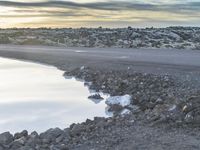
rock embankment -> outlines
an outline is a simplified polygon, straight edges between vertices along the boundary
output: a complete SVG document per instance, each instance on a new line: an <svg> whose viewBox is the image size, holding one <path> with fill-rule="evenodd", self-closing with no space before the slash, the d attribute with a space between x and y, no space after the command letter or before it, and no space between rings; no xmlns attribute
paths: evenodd
<svg viewBox="0 0 200 150"><path fill-rule="evenodd" d="M74 76L80 79L85 80L85 82L91 84L86 84L91 90L101 91L105 93L109 93L113 97L106 103L110 106L109 110L114 112L115 115L119 115L123 110L125 108L131 112L136 118L143 120L147 120L157 122L186 123L195 123L192 121L197 120L200 107L198 107L200 101L199 88L192 87L192 85L190 85L183 79L178 78L167 75L158 75L138 73L134 73L128 70L123 72L115 71L110 71L106 72L85 67L84 69L76 69L65 73L65 76ZM123 97L129 97L124 99Z"/></svg>
<svg viewBox="0 0 200 150"><path fill-rule="evenodd" d="M85 150L92 149L96 150L109 149L147 149L151 150L155 149L155 146L164 149L179 149L181 144L187 149L193 149L195 144L195 150L200 148L197 132L199 131L192 131L196 128L181 128L184 126L194 127L194 125L199 125L200 121L199 115L200 111L200 93L198 88L194 88L186 84L180 79L167 75L158 75L135 73L128 70L123 72L115 71L109 71L97 70L86 67L82 67L67 72L63 75L68 76L74 76L85 81L85 85L92 90L101 91L105 93L109 93L112 97L105 102L110 106L109 111L114 112L114 116L110 118L101 118L97 117L92 120L87 120L80 124L73 124L68 128L62 130L58 128L48 130L40 134L33 132L29 134L26 130L13 135L8 132L0 134L0 150L69 150ZM158 141L158 137L164 140ZM187 133L193 133L193 137L192 135ZM171 142L176 140L176 143ZM98 95L93 97L99 97Z"/></svg>
<svg viewBox="0 0 200 150"><path fill-rule="evenodd" d="M124 118L119 117L111 118L103 118L95 117L94 120L86 120L86 122L79 124L73 124L68 128L62 130L58 128L50 129L40 134L36 132L29 133L25 130L19 133L12 135L11 133L7 132L0 134L0 150L60 150L79 149L81 150L89 148L88 147L96 149L111 149L111 145L120 140L121 138L112 132L108 133L107 130L111 130L115 126L120 130L122 123L125 129L129 125L135 122L130 120L132 119L130 117ZM109 137L101 138L104 134ZM88 146L82 146L86 144Z"/></svg>
<svg viewBox="0 0 200 150"><path fill-rule="evenodd" d="M31 45L50 45L54 46L77 47L95 47L106 48L110 47L117 48L164 48L187 49L200 49L200 43L199 45L200 39L200 28L196 27L179 27L157 28L150 28L140 29L128 27L129 28L118 28L114 29L104 28L87 28L73 29L69 28L57 29L50 29L46 28L36 29L0 29L0 43L3 44Z"/></svg>

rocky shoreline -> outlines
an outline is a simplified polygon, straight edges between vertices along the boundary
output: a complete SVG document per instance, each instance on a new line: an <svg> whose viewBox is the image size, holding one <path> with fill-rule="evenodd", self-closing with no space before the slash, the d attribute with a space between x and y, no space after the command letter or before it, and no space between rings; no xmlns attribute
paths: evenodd
<svg viewBox="0 0 200 150"><path fill-rule="evenodd" d="M77 78L84 80L86 85L92 90L108 93L112 96L122 96L127 94L131 95L131 100L130 105L124 107L131 111L134 115L143 120L162 121L171 121L174 123L183 123L188 122L189 112L196 108L192 108L193 102L198 108L199 90L198 84L191 84L193 79L177 78L175 76L165 75L157 75L142 73L135 73L129 70L121 72L122 71L103 71L85 67L84 69L75 69L68 72L65 72L64 76L74 76ZM117 116L123 107L113 105L110 110L115 112L113 113ZM190 120L193 125L197 116L191 116ZM189 109L186 113L186 108Z"/></svg>
<svg viewBox="0 0 200 150"><path fill-rule="evenodd" d="M199 115L200 111L200 101L199 89L189 84L181 79L178 79L169 75L158 75L139 73L134 73L128 69L122 72L116 71L97 70L93 68L85 67L69 70L65 72L64 76L74 76L85 81L85 83L90 89L103 92L108 93L112 96L122 96L128 93L131 97L130 105L126 105L125 107L120 107L120 105L113 105L110 107L110 111L114 111L114 116L110 118L101 118L97 117L92 120L87 120L80 124L73 124L68 128L62 130L58 128L50 129L43 133L39 134L35 132L28 134L27 130L13 135L8 132L0 134L0 150L69 150L67 149L81 150L94 149L92 150L111 149L153 149L175 149L182 147L182 149L199 149L200 147L198 136L199 130L198 125L200 121ZM124 108L130 111L127 115L121 115L121 112ZM164 138L164 140L158 141L158 137L160 139ZM177 143L172 142L174 139ZM186 138L190 138L191 142Z"/></svg>
<svg viewBox="0 0 200 150"><path fill-rule="evenodd" d="M126 28L114 28L116 29L98 27L100 28L81 28L77 29L67 28L54 29L46 28L30 29L26 28L18 29L13 28L9 29L0 29L0 43L3 44L29 45L44 45L55 46L74 47L109 48L148 48L177 49L192 49L199 50L200 48L199 42L200 38L199 34L200 32L200 27L178 27L156 28L134 28L130 27Z"/></svg>

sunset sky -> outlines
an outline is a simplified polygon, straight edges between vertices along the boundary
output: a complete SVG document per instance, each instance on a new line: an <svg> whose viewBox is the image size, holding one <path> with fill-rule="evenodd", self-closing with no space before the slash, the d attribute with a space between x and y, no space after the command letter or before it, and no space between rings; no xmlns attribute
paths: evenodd
<svg viewBox="0 0 200 150"><path fill-rule="evenodd" d="M200 0L104 0L100 1L94 0L5 0L0 2L0 28L21 27L88 27L96 27L100 26L105 27L125 27L129 26L138 27L149 27L154 26L154 27L177 26L181 25L186 26L200 26Z"/></svg>

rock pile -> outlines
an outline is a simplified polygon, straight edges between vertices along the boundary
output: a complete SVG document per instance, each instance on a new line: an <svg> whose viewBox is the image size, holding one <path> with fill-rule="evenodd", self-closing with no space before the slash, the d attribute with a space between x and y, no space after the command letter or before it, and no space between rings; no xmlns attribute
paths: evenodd
<svg viewBox="0 0 200 150"><path fill-rule="evenodd" d="M85 80L85 82L90 82L89 88L93 90L99 91L103 91L104 93L108 93L113 96L110 100L105 102L109 105L109 110L114 112L116 115L120 114L125 107L126 111L125 112L131 113L139 119L149 121L157 122L180 123L187 122L192 119L191 123L195 120L190 116L197 116L199 107L198 107L197 103L199 99L194 101L189 98L195 95L199 95L199 90L191 88L183 83L180 78L180 81L174 77L168 75L164 75L160 76L150 74L134 73L129 72L129 70L122 72L117 71L113 71L107 72L85 67L84 69L76 69L65 73L65 76L74 76L77 78ZM118 104L121 104L117 101L126 94L130 95L128 99L128 105L124 106ZM192 107L192 111L189 111L190 106ZM191 103L195 103L191 106ZM185 104L185 108L183 108ZM127 111L130 110L130 112Z"/></svg>
<svg viewBox="0 0 200 150"><path fill-rule="evenodd" d="M68 128L62 130L58 128L50 129L45 132L39 134L35 132L28 134L27 130L13 135L8 132L0 134L0 150L63 150L74 149L79 150L95 149L99 150L104 149L112 149L129 137L130 132L133 131L143 137L144 135L138 131L134 127L135 124L140 123L139 127L150 124L165 123L165 125L199 125L200 121L199 115L200 109L200 100L199 91L184 85L173 77L167 75L159 76L148 74L137 73L129 72L129 70L123 72L115 71L109 71L107 72L86 67L80 68L65 73L65 76L74 76L85 81L89 87L91 89L108 93L113 97L107 99L106 103L111 107L111 110L116 112L113 118L101 118L97 117L92 120L87 120L80 124L73 124ZM122 134L124 138L120 138ZM146 127L144 132L147 132ZM148 131L151 136L152 134Z"/></svg>
<svg viewBox="0 0 200 150"><path fill-rule="evenodd" d="M17 133L13 135L8 132L7 132L0 134L0 150L69 150L76 148L81 150L85 148L81 145L84 143L89 145L94 148L98 145L101 145L99 149L103 149L108 148L108 145L112 144L112 142L107 145L106 144L102 145L100 144L109 140L107 139L101 139L97 137L101 135L103 135L110 127L110 129L115 125L120 126L121 124L126 125L130 124L130 122L126 123L124 122L125 118L103 118L95 117L93 121L91 120L86 120L86 122L79 124L73 124L68 128L62 130L58 128L50 129L45 132L39 134L36 132L29 133L25 130L19 133ZM119 140L119 137L115 136L113 136L114 139ZM112 136L113 132L109 134ZM127 121L130 119L126 119Z"/></svg>
<svg viewBox="0 0 200 150"><path fill-rule="evenodd" d="M37 29L4 29L0 30L1 35L0 36L0 44L37 45L52 45L56 46L77 47L96 47L105 48L109 47L116 48L165 48L188 49L200 49L200 28L192 27L179 27L157 28L150 28L140 29L128 27L129 28L119 28L115 29L103 28L87 28L73 29L69 28L59 29L49 29L45 28Z"/></svg>

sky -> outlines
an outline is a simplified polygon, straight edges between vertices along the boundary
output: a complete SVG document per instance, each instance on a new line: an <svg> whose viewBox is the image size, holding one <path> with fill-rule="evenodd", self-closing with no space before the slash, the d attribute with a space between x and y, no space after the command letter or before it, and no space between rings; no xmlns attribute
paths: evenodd
<svg viewBox="0 0 200 150"><path fill-rule="evenodd" d="M85 27L97 27L101 26L114 28L131 26L134 27L153 27L180 26L200 26L200 0L99 0L40 0L2 0L0 3L0 28L7 28L18 27L16 28L29 27L35 28L42 27L50 27L55 28L70 27L74 28Z"/></svg>

